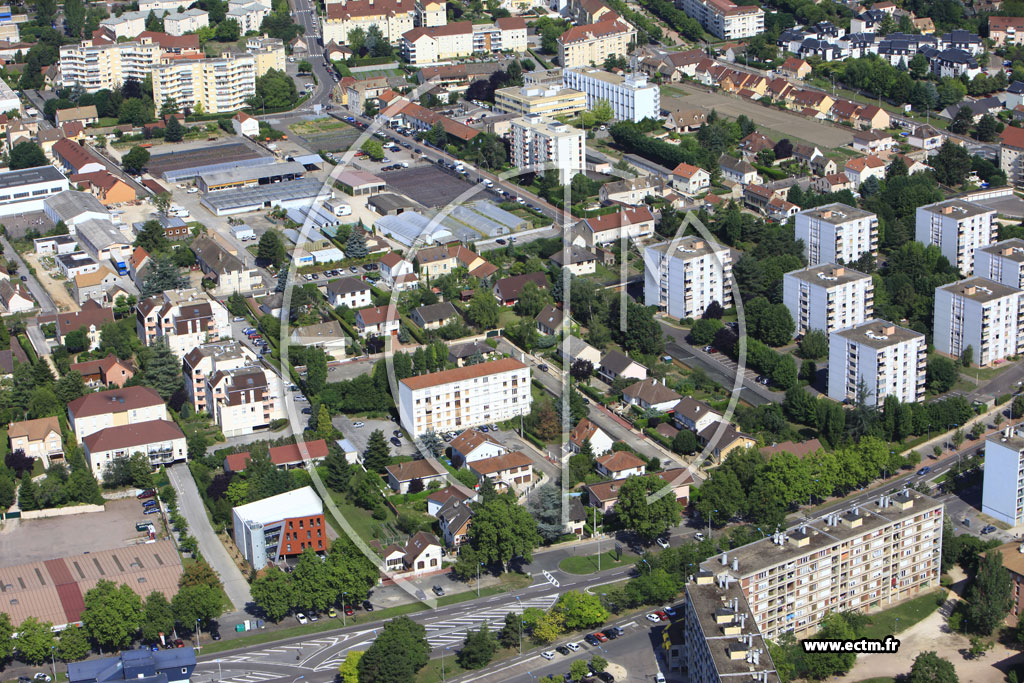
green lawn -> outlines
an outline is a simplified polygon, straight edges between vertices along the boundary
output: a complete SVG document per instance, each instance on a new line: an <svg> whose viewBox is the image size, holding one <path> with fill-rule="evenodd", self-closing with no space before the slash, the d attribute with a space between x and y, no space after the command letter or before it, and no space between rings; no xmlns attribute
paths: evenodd
<svg viewBox="0 0 1024 683"><path fill-rule="evenodd" d="M1010 368L1013 364L1009 362L1004 362L996 366L984 367L978 367L962 368L960 371L962 375L972 378L978 381L989 381Z"/></svg>
<svg viewBox="0 0 1024 683"><path fill-rule="evenodd" d="M384 77L404 76L405 72L399 68L392 69L384 69L361 72L353 72L353 76L358 80L363 80L371 78Z"/></svg>
<svg viewBox="0 0 1024 683"><path fill-rule="evenodd" d="M566 558L559 563L559 569L572 574L591 574L598 571L597 554L582 556L571 556ZM615 567L619 567L632 563L634 557L623 552L622 558L617 560L615 551L609 551L601 554L600 561L600 567L602 571Z"/></svg>
<svg viewBox="0 0 1024 683"><path fill-rule="evenodd" d="M944 597L946 593L944 589L940 591L931 591L895 606L878 612L868 614L869 621L865 627L862 637L872 639L883 639L885 636L895 634L912 626L925 618L938 609L940 597Z"/></svg>
<svg viewBox="0 0 1024 683"><path fill-rule="evenodd" d="M386 507L388 517L384 520L377 520L373 518L371 512L358 507L348 502L342 494L332 491L331 495L340 512L362 539L368 542L378 537L383 529L383 525L395 522L395 515ZM339 534L345 535L345 531L332 515L328 515L329 520Z"/></svg>
<svg viewBox="0 0 1024 683"><path fill-rule="evenodd" d="M419 671L415 679L415 683L436 683L453 678L469 671L459 666L456 660L456 649L451 649L445 657L430 660L426 666ZM502 649L497 650L490 664L519 654L517 649ZM527 647L533 647L527 643Z"/></svg>

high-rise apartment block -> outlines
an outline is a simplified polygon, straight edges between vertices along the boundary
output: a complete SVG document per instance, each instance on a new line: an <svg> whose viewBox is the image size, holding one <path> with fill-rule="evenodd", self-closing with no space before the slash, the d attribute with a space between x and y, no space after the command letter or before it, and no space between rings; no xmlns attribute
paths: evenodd
<svg viewBox="0 0 1024 683"><path fill-rule="evenodd" d="M973 352L973 362L985 366L1018 354L1024 344L1024 309L1024 292L1015 287L1010 287L986 278L974 277L936 288L934 302L933 343L938 351L960 358L969 347Z"/></svg>
<svg viewBox="0 0 1024 683"><path fill-rule="evenodd" d="M615 18L605 20L592 24L572 26L558 38L559 64L564 68L599 66L610 56L627 55L630 50L630 45L636 40L636 29L615 14Z"/></svg>
<svg viewBox="0 0 1024 683"><path fill-rule="evenodd" d="M729 593L721 606L738 605L737 616L747 613L752 616L760 635L773 641L788 630L799 638L810 635L828 612L869 611L899 602L940 583L943 505L916 491L906 489L894 495L883 494L867 503L814 519L705 561L694 580L687 588L688 602L701 586L716 586L722 582L739 587L738 602ZM690 670L692 680L719 680L702 676L693 678ZM698 600L689 609L697 608Z"/></svg>
<svg viewBox="0 0 1024 683"><path fill-rule="evenodd" d="M211 114L237 111L245 107L248 99L255 94L256 70L256 57L247 53L225 53L223 57L210 59L190 59L174 60L152 68L154 101L161 104L170 98L180 106L194 109L201 106L204 111Z"/></svg>
<svg viewBox="0 0 1024 683"><path fill-rule="evenodd" d="M801 336L814 328L829 334L837 330L858 325L873 317L873 282L871 276L845 267L829 263L809 267L786 273L783 280L783 302L789 310L796 325L795 335Z"/></svg>
<svg viewBox="0 0 1024 683"><path fill-rule="evenodd" d="M398 401L401 424L414 437L429 432L459 431L476 426L502 421L530 413L532 399L529 367L511 357L403 379L398 384L399 392Z"/></svg>
<svg viewBox="0 0 1024 683"><path fill-rule="evenodd" d="M60 80L63 87L79 87L90 93L105 89L117 90L125 81L130 79L142 82L150 75L152 68L160 62L163 48L148 38L141 38L137 40L120 43L95 42L88 40L80 43L62 46L60 50Z"/></svg>
<svg viewBox="0 0 1024 683"><path fill-rule="evenodd" d="M973 273L975 250L995 243L997 236L997 226L994 221L997 210L958 199L952 199L916 208L916 220L915 239L926 245L936 245L951 264L964 274Z"/></svg>
<svg viewBox="0 0 1024 683"><path fill-rule="evenodd" d="M713 301L727 309L733 303L731 280L732 257L729 249L696 236L688 236L683 238L646 247L644 254L645 286L645 306L656 306L673 318L699 318Z"/></svg>
<svg viewBox="0 0 1024 683"><path fill-rule="evenodd" d="M1024 239L1018 238L1012 238L979 248L975 252L974 275L996 281L1010 287L1024 289Z"/></svg>
<svg viewBox="0 0 1024 683"><path fill-rule="evenodd" d="M1024 423L1019 423L987 437L985 444L985 461L982 498L982 512L1002 522L1014 526L1024 523Z"/></svg>
<svg viewBox="0 0 1024 683"><path fill-rule="evenodd" d="M563 83L566 87L586 93L587 110L593 109L599 102L606 101L611 106L613 119L639 122L645 118L658 119L660 115L660 90L658 86L648 82L646 75L640 73L628 74L624 76L597 69L563 69Z"/></svg>
<svg viewBox="0 0 1024 683"><path fill-rule="evenodd" d="M887 396L894 396L904 403L923 401L925 390L926 343L924 335L883 320L874 319L853 327L832 332L829 337L828 397L841 402L862 399L867 406L881 405ZM858 398L862 386L865 394Z"/></svg>
<svg viewBox="0 0 1024 683"><path fill-rule="evenodd" d="M584 143L584 131L544 117L532 115L514 119L510 122L512 157L513 167L524 168L551 162L557 165L561 182L568 183L575 174L583 171L585 158Z"/></svg>
<svg viewBox="0 0 1024 683"><path fill-rule="evenodd" d="M828 263L853 264L865 253L877 254L878 222L876 214L840 203L834 203L798 212L795 218L795 238L803 241L808 264L812 266Z"/></svg>
<svg viewBox="0 0 1024 683"><path fill-rule="evenodd" d="M733 40L750 37L763 33L765 29L764 19L765 11L756 5L738 6L728 0L677 0L676 4L688 15L698 21L709 33L723 40Z"/></svg>

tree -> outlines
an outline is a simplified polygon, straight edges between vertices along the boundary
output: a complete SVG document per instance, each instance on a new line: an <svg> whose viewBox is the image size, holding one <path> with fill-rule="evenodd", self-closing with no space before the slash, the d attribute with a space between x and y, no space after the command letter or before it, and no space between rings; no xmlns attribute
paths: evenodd
<svg viewBox="0 0 1024 683"><path fill-rule="evenodd" d="M67 35L77 40L81 37L83 28L85 24L86 10L83 0L65 0L64 5L64 10L65 28Z"/></svg>
<svg viewBox="0 0 1024 683"><path fill-rule="evenodd" d="M312 396L320 394L326 386L327 372L327 361L326 354L322 348L316 347L309 351L306 361L306 388L308 393Z"/></svg>
<svg viewBox="0 0 1024 683"><path fill-rule="evenodd" d="M907 683L958 683L959 679L951 662L939 656L933 651L927 651L919 654L915 659L911 670L907 678Z"/></svg>
<svg viewBox="0 0 1024 683"><path fill-rule="evenodd" d="M169 401L176 392L184 388L184 384L180 362L171 350L164 339L161 339L149 347L150 353L145 364L144 379L145 383L156 391L165 401Z"/></svg>
<svg viewBox="0 0 1024 683"><path fill-rule="evenodd" d="M281 236L276 230L271 229L264 232L258 243L257 250L257 258L266 262L276 267L280 267L287 257L287 252Z"/></svg>
<svg viewBox="0 0 1024 683"><path fill-rule="evenodd" d="M54 634L51 629L52 624L48 622L40 622L34 617L29 617L20 623L17 630L18 635L14 643L20 659L31 665L40 665L50 658L52 648L55 644Z"/></svg>
<svg viewBox="0 0 1024 683"><path fill-rule="evenodd" d="M238 40L240 33L240 28L238 22L233 19L225 19L218 24L215 30L215 39L224 42L232 42Z"/></svg>
<svg viewBox="0 0 1024 683"><path fill-rule="evenodd" d="M345 254L348 258L360 259L366 257L369 253L366 243L364 230L358 229L353 229L350 233L349 237L346 243Z"/></svg>
<svg viewBox="0 0 1024 683"><path fill-rule="evenodd" d="M937 393L945 393L952 387L959 377L959 372L956 363L950 359L943 357L936 357L928 360L926 367L926 378L928 388Z"/></svg>
<svg viewBox="0 0 1024 683"><path fill-rule="evenodd" d="M978 140L984 142L990 142L996 138L1002 130L1003 126L992 114L986 113L979 121L976 127L975 135Z"/></svg>
<svg viewBox="0 0 1024 683"><path fill-rule="evenodd" d="M164 139L167 142L179 142L183 139L185 130L181 123L176 116L172 114L168 118L165 130Z"/></svg>
<svg viewBox="0 0 1024 683"><path fill-rule="evenodd" d="M974 360L974 350L972 345L968 345L963 351L961 355L960 362L963 367L969 368Z"/></svg>
<svg viewBox="0 0 1024 683"><path fill-rule="evenodd" d="M79 661L86 658L91 652L91 647L85 629L80 627L70 626L61 631L55 652L56 657L65 662Z"/></svg>
<svg viewBox="0 0 1024 683"><path fill-rule="evenodd" d="M373 561L368 558L348 539L340 538L332 542L326 562L329 572L329 579L337 595L345 593L348 600L355 602L366 599L370 591L379 579L379 571Z"/></svg>
<svg viewBox="0 0 1024 683"><path fill-rule="evenodd" d="M960 108L954 116L949 126L949 130L954 133L962 135L967 133L970 127L973 123L973 115L969 107L964 106Z"/></svg>
<svg viewBox="0 0 1024 683"><path fill-rule="evenodd" d="M142 624L143 610L141 598L125 584L118 586L109 580L101 579L94 588L87 591L84 596L84 609L81 615L82 624L93 640L106 650L120 650L128 648Z"/></svg>
<svg viewBox="0 0 1024 683"><path fill-rule="evenodd" d="M10 169L14 170L44 166L48 164L45 154L39 145L29 141L23 141L14 146L10 153L9 164Z"/></svg>
<svg viewBox="0 0 1024 683"><path fill-rule="evenodd" d="M267 619L275 622L279 621L288 614L294 605L292 585L288 575L278 567L272 565L260 571L251 584L251 593L254 601Z"/></svg>
<svg viewBox="0 0 1024 683"><path fill-rule="evenodd" d="M150 265L146 270L146 276L143 282L141 294L144 298L167 290L179 289L185 286L186 280L180 273L178 268L171 259L159 257L151 259Z"/></svg>
<svg viewBox="0 0 1024 683"><path fill-rule="evenodd" d="M175 621L174 613L170 604L163 593L158 591L153 591L147 597L144 605L141 623L140 638L143 643L157 643L161 633L169 637L174 628Z"/></svg>
<svg viewBox="0 0 1024 683"><path fill-rule="evenodd" d="M510 562L516 557L527 563L531 561L533 549L541 542L536 521L525 508L519 506L512 494L503 494L476 505L472 522L467 535L467 542L476 555L478 560L487 564L500 565L502 571L507 571Z"/></svg>
<svg viewBox="0 0 1024 683"><path fill-rule="evenodd" d="M724 326L721 320L712 318L705 318L694 321L690 333L690 337L693 344L700 346L708 345L712 343L718 331Z"/></svg>
<svg viewBox="0 0 1024 683"><path fill-rule="evenodd" d="M365 153L374 161L380 161L384 156L383 144L377 139L372 137L366 139L361 145L360 150Z"/></svg>
<svg viewBox="0 0 1024 683"><path fill-rule="evenodd" d="M572 681L581 681L589 675L589 669L585 660L583 659L578 659L571 662L569 674Z"/></svg>
<svg viewBox="0 0 1024 683"><path fill-rule="evenodd" d="M529 318L535 318L544 307L544 296L536 283L531 281L526 283L523 287L519 298L514 307L516 312L521 316Z"/></svg>
<svg viewBox="0 0 1024 683"><path fill-rule="evenodd" d="M818 652L812 657L808 657L804 660L810 677L819 680L823 680L832 676L842 676L852 668L856 658L856 654L852 652L832 653ZM832 612L828 612L820 623L818 633L814 636L818 639L837 640L852 640L858 636L843 614Z"/></svg>
<svg viewBox="0 0 1024 683"><path fill-rule="evenodd" d="M121 159L124 170L131 174L139 174L144 170L150 159L150 154L148 150L139 146L135 146L126 154Z"/></svg>
<svg viewBox="0 0 1024 683"><path fill-rule="evenodd" d="M498 326L499 308L496 300L491 292L482 288L476 291L469 303L467 311L467 317L472 324L482 329L492 329Z"/></svg>
<svg viewBox="0 0 1024 683"><path fill-rule="evenodd" d="M290 76L279 70L269 69L265 74L256 79L256 95L263 101L265 108L284 109L292 107L298 100L299 96L294 82Z"/></svg>
<svg viewBox="0 0 1024 683"><path fill-rule="evenodd" d="M570 375L579 382L585 382L592 376L594 369L592 362L583 358L579 358L573 362L570 368Z"/></svg>
<svg viewBox="0 0 1024 683"><path fill-rule="evenodd" d="M298 607L307 611L324 612L333 604L337 597L337 593L333 590L329 578L329 571L325 563L321 561L312 547L307 546L302 553L299 560L291 574L291 581L293 585L293 599Z"/></svg>
<svg viewBox="0 0 1024 683"><path fill-rule="evenodd" d="M650 570L645 563L642 568L638 568L639 574L628 582L625 588L625 593L631 604L660 604L672 600L678 593L681 587L678 578L661 567Z"/></svg>
<svg viewBox="0 0 1024 683"><path fill-rule="evenodd" d="M662 535L672 526L678 524L680 517L679 505L674 495L670 492L652 503L647 503L647 496L669 485L666 481L653 476L629 477L621 487L618 502L615 509L623 527L649 542Z"/></svg>
<svg viewBox="0 0 1024 683"><path fill-rule="evenodd" d="M695 434L691 431L687 429L681 429L673 439L672 446L673 452L682 455L688 455L693 453L697 450L698 446L697 440Z"/></svg>
<svg viewBox="0 0 1024 683"><path fill-rule="evenodd" d="M204 585L219 589L222 585L218 574L203 558L191 563L184 568L182 575L179 579L179 587L183 587L199 585Z"/></svg>
<svg viewBox="0 0 1024 683"><path fill-rule="evenodd" d="M599 125L601 124L605 124L612 119L614 112L608 100L606 99L599 99L593 106L590 113L593 115L595 123Z"/></svg>
<svg viewBox="0 0 1024 683"><path fill-rule="evenodd" d="M587 476L594 473L596 464L595 456L590 439L585 439L578 452L569 457L569 464L570 486L574 486L579 483L585 481Z"/></svg>
<svg viewBox="0 0 1024 683"><path fill-rule="evenodd" d="M219 590L208 585L182 586L171 602L175 620L180 630L191 632L196 628L197 622L205 627L211 621L221 614L223 607L222 599Z"/></svg>
<svg viewBox="0 0 1024 683"><path fill-rule="evenodd" d="M385 625L358 663L359 683L404 683L415 679L417 672L428 663L431 648L426 639L425 627L403 616L391 620Z"/></svg>
<svg viewBox="0 0 1024 683"><path fill-rule="evenodd" d="M806 332L798 345L799 355L805 359L819 359L828 355L828 336L821 330L813 329Z"/></svg>
<svg viewBox="0 0 1024 683"><path fill-rule="evenodd" d="M939 152L931 160L936 180L944 185L951 186L963 185L971 170L971 159L968 151L948 138L940 148Z"/></svg>
<svg viewBox="0 0 1024 683"><path fill-rule="evenodd" d="M985 557L980 559L974 579L966 594L967 604L965 615L966 625L971 632L983 636L988 636L1004 620L1012 605L1012 583L1009 573L1002 565L1002 553L993 550L986 553Z"/></svg>
<svg viewBox="0 0 1024 683"><path fill-rule="evenodd" d="M562 594L551 609L561 614L564 628L569 631L584 630L603 624L610 615L601 603L600 596L575 590L569 590Z"/></svg>
<svg viewBox="0 0 1024 683"><path fill-rule="evenodd" d="M163 226L158 220L154 219L143 223L142 228L139 232L136 238L135 245L144 249L151 255L159 252L163 252L169 249L170 243L166 236Z"/></svg>
<svg viewBox="0 0 1024 683"><path fill-rule="evenodd" d="M489 630L487 622L485 620L476 631L468 630L462 648L458 654L457 661L462 668L469 669L481 669L489 663L498 649L498 641L494 634Z"/></svg>
<svg viewBox="0 0 1024 683"><path fill-rule="evenodd" d="M340 665L338 671L338 680L342 683L359 683L359 674L358 670L359 662L366 651L360 650L350 650L343 661Z"/></svg>
<svg viewBox="0 0 1024 683"><path fill-rule="evenodd" d="M368 472L375 472L383 474L391 459L390 447L382 430L378 429L372 432L367 443L366 449L364 452L363 464Z"/></svg>
<svg viewBox="0 0 1024 683"><path fill-rule="evenodd" d="M626 325L624 329L617 329L613 333L627 350L644 354L660 354L664 349L664 336L659 325L654 319L654 307L647 307L628 300L627 305ZM619 309L619 299L615 298L610 310L608 319L618 321Z"/></svg>
<svg viewBox="0 0 1024 683"><path fill-rule="evenodd" d="M519 613L513 612L507 612L504 619L504 624L498 635L498 640L501 646L505 648L512 648L517 646L521 641L523 630L523 618Z"/></svg>
<svg viewBox="0 0 1024 683"><path fill-rule="evenodd" d="M31 477L25 477L20 484L18 495L18 503L21 510L28 511L39 509L38 496L38 488Z"/></svg>
<svg viewBox="0 0 1024 683"><path fill-rule="evenodd" d="M603 657L599 655L594 655L589 662L590 666L594 671L598 673L602 672L606 670L608 664L607 660Z"/></svg>

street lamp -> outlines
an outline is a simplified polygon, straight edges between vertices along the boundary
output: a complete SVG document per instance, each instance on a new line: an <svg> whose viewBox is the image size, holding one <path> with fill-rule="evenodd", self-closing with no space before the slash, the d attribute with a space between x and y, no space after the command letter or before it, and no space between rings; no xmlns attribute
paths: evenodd
<svg viewBox="0 0 1024 683"><path fill-rule="evenodd" d="M445 655L447 651L452 646L446 646L442 651L442 681L446 680L445 679L445 668L444 664L445 660Z"/></svg>
<svg viewBox="0 0 1024 683"><path fill-rule="evenodd" d="M195 646L197 650L201 650L200 639L201 632L200 627L200 620L198 617L196 620L196 646Z"/></svg>
<svg viewBox="0 0 1024 683"><path fill-rule="evenodd" d="M53 677L56 682L57 676L55 666L55 646L51 646L51 662L53 673Z"/></svg>
<svg viewBox="0 0 1024 683"><path fill-rule="evenodd" d="M477 570L478 574L477 587L477 592L479 598L480 596L480 574L481 568L483 565L482 561L481 563L478 563L478 566Z"/></svg>
<svg viewBox="0 0 1024 683"><path fill-rule="evenodd" d="M519 624L518 632L519 636L519 651L520 657L522 654L522 632L525 625L525 621L523 621L522 617L524 609L522 605L520 597L517 595L515 598L520 607Z"/></svg>
<svg viewBox="0 0 1024 683"><path fill-rule="evenodd" d="M346 592L342 592L343 603L342 608L343 606L343 627L347 627L347 617L345 609L346 603L345 597L347 594Z"/></svg>

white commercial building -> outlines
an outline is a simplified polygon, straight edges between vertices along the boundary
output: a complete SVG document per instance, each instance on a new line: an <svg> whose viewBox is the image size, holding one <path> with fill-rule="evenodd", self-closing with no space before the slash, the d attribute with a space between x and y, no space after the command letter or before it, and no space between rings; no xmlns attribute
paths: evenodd
<svg viewBox="0 0 1024 683"><path fill-rule="evenodd" d="M583 131L562 123L539 116L527 116L514 119L510 122L511 130L512 164L517 168L526 168L551 162L557 165L561 182L568 183L575 174L583 170L585 156Z"/></svg>
<svg viewBox="0 0 1024 683"><path fill-rule="evenodd" d="M1005 427L1001 432L988 436L985 445L985 461L982 498L982 512L1004 523L1015 526L1024 522L1024 450L1024 424Z"/></svg>
<svg viewBox="0 0 1024 683"><path fill-rule="evenodd" d="M918 207L916 213L915 239L926 245L933 244L939 247L943 255L963 274L973 273L975 250L992 244L996 239L997 229L993 222L997 211L987 207L957 199L951 199L942 202Z"/></svg>
<svg viewBox="0 0 1024 683"><path fill-rule="evenodd" d="M764 32L765 28L764 18L766 13L758 5L738 6L728 0L682 0L681 4L677 3L686 14L695 19L711 34L723 40L733 40L755 36Z"/></svg>
<svg viewBox="0 0 1024 683"><path fill-rule="evenodd" d="M978 248L975 252L973 275L996 281L1010 287L1024 289L1024 239L1018 238L1012 238L987 246Z"/></svg>
<svg viewBox="0 0 1024 683"><path fill-rule="evenodd" d="M286 558L300 555L307 546L319 553L326 550L329 543L323 513L323 502L311 487L307 486L240 506L232 509L234 541L239 550L252 567L257 570Z"/></svg>
<svg viewBox="0 0 1024 683"><path fill-rule="evenodd" d="M868 406L881 405L887 396L894 396L904 403L918 402L924 398L926 375L926 342L923 334L877 319L859 325L830 333L829 340L828 397L841 402L858 400L859 388L863 385L865 393L862 399Z"/></svg>
<svg viewBox="0 0 1024 683"><path fill-rule="evenodd" d="M686 236L677 241L666 242L645 247L644 256L645 306L656 306L671 317L680 319L701 317L711 302L717 302L724 308L729 308L733 303L731 282L732 255L727 247L712 244L698 236Z"/></svg>
<svg viewBox="0 0 1024 683"><path fill-rule="evenodd" d="M400 381L398 402L401 424L414 437L429 432L459 431L480 425L485 425L528 414L532 406L530 368L512 357L498 360L407 378Z"/></svg>
<svg viewBox="0 0 1024 683"><path fill-rule="evenodd" d="M1018 354L1024 343L1022 324L1024 320L1021 307L1024 302L1021 290L982 277L973 277L936 288L934 303L933 344L938 351L957 357L961 357L968 347L973 350L973 362L985 366Z"/></svg>
<svg viewBox="0 0 1024 683"><path fill-rule="evenodd" d="M100 21L100 30L116 41L119 38L134 38L146 30L145 23L149 13L141 11L125 12L118 16L112 16Z"/></svg>
<svg viewBox="0 0 1024 683"><path fill-rule="evenodd" d="M877 234L878 222L876 214L839 203L835 203L798 212L795 218L795 238L803 241L808 264L812 266L829 263L852 264L866 253L876 254L877 250Z"/></svg>
<svg viewBox="0 0 1024 683"><path fill-rule="evenodd" d="M638 122L645 118L660 119L660 90L658 86L647 82L647 76L641 73L628 74L624 76L596 69L563 69L563 85L568 88L584 92L587 100L587 109L592 110L601 100L610 103L614 120L624 120Z"/></svg>
<svg viewBox="0 0 1024 683"><path fill-rule="evenodd" d="M829 334L837 330L861 324L873 317L873 282L871 276L845 267L829 263L797 270L785 274L783 282L783 302L790 312L796 325L795 335L800 336L815 328Z"/></svg>
<svg viewBox="0 0 1024 683"><path fill-rule="evenodd" d="M0 112L21 111L21 101L18 95L6 82L0 79Z"/></svg>
<svg viewBox="0 0 1024 683"><path fill-rule="evenodd" d="M69 181L60 171L50 165L4 172L0 173L0 217L43 210L46 197L59 194L69 189Z"/></svg>

